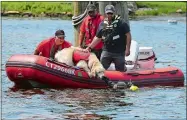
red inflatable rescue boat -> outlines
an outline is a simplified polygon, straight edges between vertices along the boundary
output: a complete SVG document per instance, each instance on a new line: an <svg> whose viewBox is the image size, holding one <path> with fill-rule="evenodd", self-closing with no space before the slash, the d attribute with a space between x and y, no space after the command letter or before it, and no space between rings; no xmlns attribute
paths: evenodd
<svg viewBox="0 0 187 120"><path fill-rule="evenodd" d="M41 56L31 55L14 55L9 58L9 59L6 64L6 72L9 79L15 83L15 86L24 88L31 87L41 87L64 88L89 88L91 89L96 88L106 88L108 87L106 83L102 80L95 78L89 78L88 74L82 69L64 64L59 63L49 59ZM123 72L115 71L105 71L105 76L115 83L120 82L131 83L139 87L165 86L184 86L184 75L181 70L175 67L167 67L165 68L159 68L151 70L143 70Z"/></svg>

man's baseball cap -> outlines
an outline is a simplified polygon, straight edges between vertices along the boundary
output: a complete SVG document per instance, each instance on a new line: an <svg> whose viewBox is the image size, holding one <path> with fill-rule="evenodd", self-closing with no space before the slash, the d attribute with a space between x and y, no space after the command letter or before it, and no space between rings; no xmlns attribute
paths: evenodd
<svg viewBox="0 0 187 120"><path fill-rule="evenodd" d="M115 11L115 9L113 5L108 5L105 7L105 11L106 15L108 13L114 13Z"/></svg>
<svg viewBox="0 0 187 120"><path fill-rule="evenodd" d="M90 4L87 6L87 10L88 12L91 11L95 11L96 10L96 6L92 4Z"/></svg>
<svg viewBox="0 0 187 120"><path fill-rule="evenodd" d="M58 30L55 32L55 36L60 37L65 37L65 32L62 30Z"/></svg>

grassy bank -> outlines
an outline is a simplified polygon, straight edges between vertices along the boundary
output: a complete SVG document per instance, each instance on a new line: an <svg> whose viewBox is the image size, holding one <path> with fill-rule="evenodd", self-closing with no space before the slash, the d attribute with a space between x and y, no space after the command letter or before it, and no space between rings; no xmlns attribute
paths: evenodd
<svg viewBox="0 0 187 120"><path fill-rule="evenodd" d="M38 15L42 13L53 13L51 14L67 12L73 13L73 7L72 2L30 2L9 2L6 1L2 2L2 11L13 11L26 12L30 12L35 15ZM136 11L135 15L139 16L146 15L154 15L152 16L158 15L162 15L176 13L177 10L181 8L182 12L186 12L186 2L136 2L138 6L138 8L152 8L152 10L140 10Z"/></svg>
<svg viewBox="0 0 187 120"><path fill-rule="evenodd" d="M32 12L34 14L41 14L42 12L47 13L58 13L67 12L71 12L73 11L73 7L72 2L2 2L2 10L5 11L11 11L28 12Z"/></svg>
<svg viewBox="0 0 187 120"><path fill-rule="evenodd" d="M182 10L182 13L186 13L186 2L136 2L139 9L140 8L152 8L152 10L140 10L136 11L136 13L135 14L139 16L146 15L167 15L171 14L176 13L177 10L180 9Z"/></svg>

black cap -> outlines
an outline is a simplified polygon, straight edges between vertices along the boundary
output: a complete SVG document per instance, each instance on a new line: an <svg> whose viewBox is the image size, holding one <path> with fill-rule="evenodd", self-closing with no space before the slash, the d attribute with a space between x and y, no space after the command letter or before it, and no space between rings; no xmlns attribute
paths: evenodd
<svg viewBox="0 0 187 120"><path fill-rule="evenodd" d="M95 11L96 10L96 6L92 4L90 4L87 6L87 10L88 12L91 11Z"/></svg>
<svg viewBox="0 0 187 120"><path fill-rule="evenodd" d="M108 5L105 7L105 11L106 15L108 13L114 13L115 11L115 9L113 5Z"/></svg>
<svg viewBox="0 0 187 120"><path fill-rule="evenodd" d="M62 30L58 30L55 32L55 36L60 37L65 37L65 32Z"/></svg>

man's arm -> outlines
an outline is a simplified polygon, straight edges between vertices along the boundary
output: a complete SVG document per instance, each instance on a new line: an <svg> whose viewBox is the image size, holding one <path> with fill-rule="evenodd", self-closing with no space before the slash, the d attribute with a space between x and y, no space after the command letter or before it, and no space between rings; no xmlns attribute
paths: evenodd
<svg viewBox="0 0 187 120"><path fill-rule="evenodd" d="M83 47L82 44L83 44L83 40L85 35L86 29L85 30L86 25L86 21L87 19L85 17L80 27L79 39L78 44L79 47Z"/></svg>
<svg viewBox="0 0 187 120"><path fill-rule="evenodd" d="M126 56L129 56L130 54L131 40L131 33L129 32L127 33L126 34L126 49L127 53L126 51Z"/></svg>
<svg viewBox="0 0 187 120"><path fill-rule="evenodd" d="M98 38L96 35L93 39L93 40L90 44L86 49L88 50L94 48L101 40L101 38Z"/></svg>
<svg viewBox="0 0 187 120"><path fill-rule="evenodd" d="M126 45L125 55L128 56L130 55L131 39L131 37L130 28L128 24L126 22L122 21L122 31L123 29L126 36L126 43L125 47Z"/></svg>
<svg viewBox="0 0 187 120"><path fill-rule="evenodd" d="M40 52L36 49L34 52L34 55L37 55L42 56L42 52Z"/></svg>
<svg viewBox="0 0 187 120"><path fill-rule="evenodd" d="M81 31L80 30L79 39L79 44L78 42L79 47L82 47L82 43L84 38L85 33Z"/></svg>
<svg viewBox="0 0 187 120"><path fill-rule="evenodd" d="M41 57L42 53L43 52L41 52L43 48L43 46L45 43L45 41L43 41L40 43L39 44L36 48L34 52L34 55L40 55Z"/></svg>
<svg viewBox="0 0 187 120"><path fill-rule="evenodd" d="M39 51L37 49L34 51L34 55L39 55Z"/></svg>

